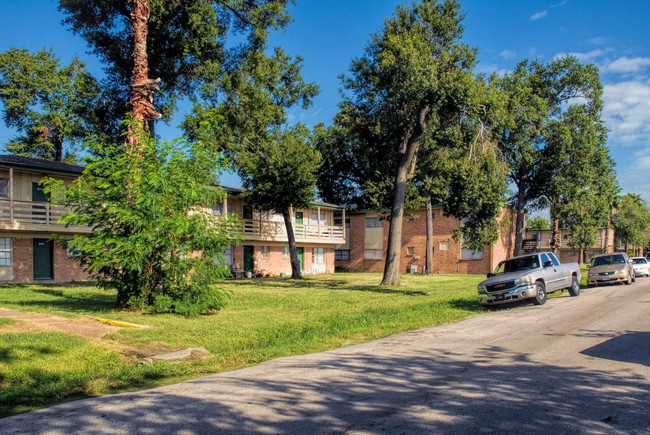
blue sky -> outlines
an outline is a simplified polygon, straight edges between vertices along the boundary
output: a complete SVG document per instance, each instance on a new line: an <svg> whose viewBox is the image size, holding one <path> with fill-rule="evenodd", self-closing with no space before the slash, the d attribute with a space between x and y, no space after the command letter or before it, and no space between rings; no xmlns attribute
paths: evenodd
<svg viewBox="0 0 650 435"><path fill-rule="evenodd" d="M507 0L465 0L462 7L466 12L464 41L479 50L478 72L501 74L511 70L522 59L536 59L545 62L567 53L576 54L584 63L592 63L599 67L604 88L605 111L604 116L609 132L608 146L617 164L617 172L623 191L639 193L650 202L650 39L647 29L650 12L650 2L643 0L565 0L543 1ZM304 58L303 77L320 85L321 92L308 111L292 110L292 119L311 126L321 122L329 124L337 110L340 83L337 76L346 72L352 59L361 55L370 34L376 32L401 0L298 0L291 10L294 21L285 32L273 35L270 44L283 46L287 52ZM94 74L101 74L101 66L93 56L88 54L84 41L61 26L62 15L56 10L58 2L47 0L0 0L0 52L15 46L36 50L49 47L67 64L75 54L83 59ZM180 112L171 125L158 127L158 132L168 139L181 135L176 127L182 116ZM15 133L1 125L0 130L0 144L6 143ZM238 185L237 177L229 176L222 180L225 185Z"/></svg>

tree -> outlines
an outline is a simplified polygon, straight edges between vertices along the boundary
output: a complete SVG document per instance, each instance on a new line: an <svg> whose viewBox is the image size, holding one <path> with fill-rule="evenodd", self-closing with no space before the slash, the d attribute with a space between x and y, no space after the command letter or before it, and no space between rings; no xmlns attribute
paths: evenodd
<svg viewBox="0 0 650 435"><path fill-rule="evenodd" d="M146 51L149 76L160 79L156 96L156 111L161 113L162 119L168 121L173 113L179 98L200 97L200 87L218 81L224 69L238 64L249 50L256 50L271 29L281 29L291 20L287 12L288 0L151 0L147 2L140 0L60 0L59 9L66 15L64 22L73 32L82 36L106 67L106 77L101 84L103 92L102 104L95 108L95 116L104 121L104 135L117 141L120 137L119 121L123 119L133 96L131 87L136 45L143 42L134 40L132 16L144 17L143 3L148 3L147 40ZM154 89L146 86L140 89L145 91Z"/></svg>
<svg viewBox="0 0 650 435"><path fill-rule="evenodd" d="M581 65L574 56L554 60L545 65L538 62L523 61L519 63L513 72L501 78L494 77L493 81L504 93L506 115L500 123L492 127L500 145L501 151L509 165L508 181L515 185L516 191L513 201L516 210L515 255L521 254L526 207L534 204L542 196L538 185L540 178L536 175L542 158L541 154L547 143L545 134L548 123L560 117L571 105L581 105L591 111L599 112L601 104L600 98L602 91L597 69L592 65Z"/></svg>
<svg viewBox="0 0 650 435"><path fill-rule="evenodd" d="M628 251L629 246L636 247L647 247L648 241L646 233L650 227L650 213L644 200L638 194L628 193L620 199L619 207L613 219L613 224L616 240L625 244L625 250Z"/></svg>
<svg viewBox="0 0 650 435"><path fill-rule="evenodd" d="M384 274L382 285L399 285L399 257L401 246L402 221L409 179L414 176L418 152L427 129L435 130L442 116L462 112L469 84L474 80L471 69L475 62L475 51L459 42L462 35L460 5L458 1L423 0L407 6L401 5L397 7L393 17L387 20L382 29L372 37L362 57L352 62L350 77L344 79L344 86L353 96L346 96L341 104L340 119L346 123L356 147L374 155L374 175L365 182L367 191L375 189L379 196L387 192L386 185L392 185L390 224ZM392 178L385 175L387 170L394 170Z"/></svg>
<svg viewBox="0 0 650 435"><path fill-rule="evenodd" d="M225 292L213 286L214 282L228 273L224 267L215 264L215 258L224 264L222 250L242 239L231 230L237 223L228 218L213 216L200 207L222 202L223 191L209 186L219 165L215 157L197 145L188 145L178 142L158 144L140 129L137 133L142 146L140 153L123 152L122 146L109 146L94 142L86 143L95 157L87 159L83 175L70 185L51 178L46 184L53 202L69 208L71 212L62 218L63 224L87 226L93 230L89 235L76 235L66 243L69 248L80 253L79 259L100 287L117 290L116 306L137 308L153 312L172 312L191 315L217 310L223 306L227 296ZM132 170L136 166L139 177L134 177Z"/></svg>
<svg viewBox="0 0 650 435"><path fill-rule="evenodd" d="M85 65L75 57L68 66L62 66L51 50L41 50L32 54L26 49L12 48L0 54L0 94L4 107L4 120L7 127L16 129L21 135L13 139L7 146L8 151L25 156L60 161L76 161L75 148L92 129L87 113L88 109L95 104L99 89L95 80L85 69Z"/></svg>
<svg viewBox="0 0 650 435"><path fill-rule="evenodd" d="M212 144L213 151L227 155L240 176L247 191L244 195L252 204L262 209L278 211L283 217L287 233L293 279L302 279L290 210L294 207L305 207L315 196L316 179L322 157L312 144L312 138L307 128L299 124L293 127L287 127L287 110L296 105L307 108L319 89L313 84L305 83L300 74L301 58L292 59L279 48L274 49L274 56L267 56L262 45L259 50L248 54L247 59L236 69L223 76L222 82L214 84L214 96L219 88L227 90L225 98L221 101L216 97L206 104L195 107L193 114L184 121L184 127L189 134Z"/></svg>
<svg viewBox="0 0 650 435"><path fill-rule="evenodd" d="M548 220L543 218L540 216L535 216L535 217L529 220L526 225L526 229L529 230L546 230L550 229L550 225Z"/></svg>

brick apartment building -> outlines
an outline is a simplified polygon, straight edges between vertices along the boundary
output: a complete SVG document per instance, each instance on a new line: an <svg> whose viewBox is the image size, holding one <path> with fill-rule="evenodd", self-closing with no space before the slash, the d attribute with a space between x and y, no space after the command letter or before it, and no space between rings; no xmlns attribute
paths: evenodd
<svg viewBox="0 0 650 435"><path fill-rule="evenodd" d="M0 156L0 282L66 282L87 280L88 276L74 257L74 253L48 239L54 234L70 238L76 234L88 234L90 229L82 226L68 227L58 223L58 219L65 214L66 208L50 204L39 182L48 177L62 179L66 183L72 183L83 171L83 166L17 156ZM238 215L242 224L240 231L245 236L242 243L225 251L227 265L237 271L277 275L291 272L286 231L282 216L268 211L256 210L249 206L239 197L243 189L223 187L227 194L222 203L205 209L215 215L223 215L224 211ZM342 208L332 204L313 202L307 208L291 210L301 270L305 273L325 273L334 272L334 246L345 241L345 234L342 227L334 225L334 213Z"/></svg>
<svg viewBox="0 0 650 435"><path fill-rule="evenodd" d="M432 211L433 223L433 273L456 273L481 274L493 271L499 262L513 255L514 248L514 227L505 210L501 221L501 235L495 243L478 252L463 248L452 236L452 230L460 228L460 220L443 216L441 206L434 206ZM349 214L346 223L346 231L348 235L345 242L336 246L335 257L336 270L362 272L383 272L389 225L387 221L381 218L386 214L378 211L362 211ZM402 273L423 273L426 259L426 225L425 210L411 211L404 217L400 266Z"/></svg>

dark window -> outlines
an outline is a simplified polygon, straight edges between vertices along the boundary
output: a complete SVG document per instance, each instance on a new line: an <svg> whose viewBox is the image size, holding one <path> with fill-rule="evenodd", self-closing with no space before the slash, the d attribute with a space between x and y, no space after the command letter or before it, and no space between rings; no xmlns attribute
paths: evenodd
<svg viewBox="0 0 650 435"><path fill-rule="evenodd" d="M5 198L9 198L9 179L7 178L0 178L0 197Z"/></svg>
<svg viewBox="0 0 650 435"><path fill-rule="evenodd" d="M335 260L337 260L346 261L350 259L350 251L348 250L335 250Z"/></svg>

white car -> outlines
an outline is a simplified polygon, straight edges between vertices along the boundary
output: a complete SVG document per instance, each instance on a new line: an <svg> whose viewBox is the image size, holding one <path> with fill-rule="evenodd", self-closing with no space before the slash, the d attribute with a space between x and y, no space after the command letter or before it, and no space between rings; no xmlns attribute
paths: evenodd
<svg viewBox="0 0 650 435"><path fill-rule="evenodd" d="M643 257L633 257L631 259L633 263L632 265L636 276L650 276L650 264L647 258Z"/></svg>

